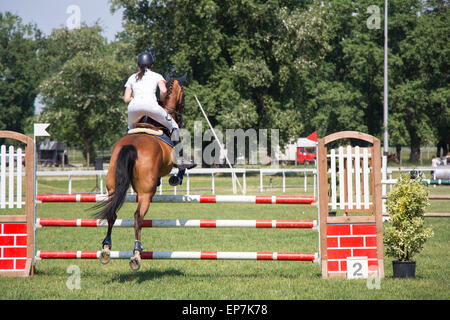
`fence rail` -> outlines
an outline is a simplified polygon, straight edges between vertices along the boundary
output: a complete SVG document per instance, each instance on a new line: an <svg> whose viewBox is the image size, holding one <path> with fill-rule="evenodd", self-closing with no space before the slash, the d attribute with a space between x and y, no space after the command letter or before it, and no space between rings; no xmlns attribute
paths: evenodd
<svg viewBox="0 0 450 320"><path fill-rule="evenodd" d="M212 194L216 194L216 183L215 179L218 174L229 175L231 179L231 186L234 195L238 193L236 186L236 179L242 179L241 191L244 196L247 192L247 178L248 174L255 174L259 175L259 180L258 191L262 193L267 189L272 189L279 188L284 194L287 189L296 188L302 188L306 192L310 189L315 197L316 195L317 172L315 168L252 168L248 169L240 168L233 169L225 168L197 168L190 170L186 170L185 187L177 189L177 187L173 187L173 194L181 193L188 195L193 191L198 191L198 188L192 190L190 176L195 175L208 175L212 178L210 188L202 187L201 190L208 191ZM23 202L21 193L17 191L14 196L13 189L21 190L22 186L22 180L17 176L24 176L23 165L24 152L20 148L8 147L2 145L0 151L0 158L1 162L0 171L0 207L4 208L7 206L12 207L16 205L20 206ZM96 177L99 184L98 189L100 194L106 194L106 189L104 186L104 178L107 174L107 170L73 170L69 171L36 171L36 177L67 177L68 181L67 193L72 195L72 177ZM417 171L431 174L439 170L449 169L449 166L436 167L398 167L387 167L387 177L382 181L384 188L392 188L392 183L396 179L392 179L393 173ZM264 177L281 174L281 186L275 186L264 184ZM287 185L287 176L293 174L297 174L300 182L293 185ZM161 195L171 189L164 189L165 185L163 180L157 191ZM175 168L170 174L176 174ZM7 190L8 187L8 198L6 198ZM232 175L233 171L236 175Z"/></svg>
<svg viewBox="0 0 450 320"><path fill-rule="evenodd" d="M289 188L294 186L288 186L286 182L286 174L302 174L303 178L303 184L295 186L301 188L306 192L311 185L308 184L308 178L313 178L313 191L315 196L316 182L316 169L309 168L303 169L268 169L264 168L260 169L238 169L216 168L195 168L197 169L186 170L186 189L178 189L174 186L173 194L177 194L178 191L186 191L186 196L192 191L190 177L192 175L209 175L211 178L211 187L207 189L213 194L215 194L216 185L215 178L217 174L230 174L231 182L231 186L234 194L237 194L236 181L232 174L234 172L238 179L242 177L242 194L247 194L247 173L255 173L259 174L259 184L258 188L259 192L263 192L265 188L281 188L283 193ZM107 175L107 170L75 170L71 171L36 171L37 177L68 177L68 194L72 194L72 177L83 176L92 176L99 179L99 189L101 194L106 193L103 182L103 177ZM280 187L268 186L264 186L264 176L269 176L281 173L282 179L282 184ZM158 188L158 194L163 194L164 180ZM172 170L171 175L176 174L177 170Z"/></svg>
<svg viewBox="0 0 450 320"><path fill-rule="evenodd" d="M280 188L284 194L288 188L302 188L306 193L311 186L315 197L316 187L316 169L311 168L293 169L285 168L287 169L235 169L234 171L237 175L241 175L243 188L241 193L245 195L247 191L247 173L257 173L259 176L259 182L258 191L263 193L265 189L269 189ZM201 169L186 170L186 187L182 189L173 188L173 195L180 191L185 191L186 196L190 194L190 191L197 190L191 188L190 175L209 175L211 178L211 188L202 188L202 190L208 190L215 195L216 187L216 183L215 178L217 174L230 174L231 182L231 187L235 195L237 191L235 178L232 175L233 170L222 168L205 168ZM79 176L92 176L99 179L99 189L101 194L107 193L103 183L103 177L106 177L107 170L75 170L71 171L36 171L37 177L68 177L68 194L72 194L72 178ZM387 181L394 181L391 176L395 173L399 173L415 171L422 172L433 172L440 167L421 167L413 168L409 167L391 168L388 167L387 171L388 177L381 183L393 186ZM264 176L271 176L277 174L281 174L282 182L282 186L270 186L264 184ZM288 186L286 176L293 173L300 174L299 180L303 178L303 182L294 186ZM158 188L158 193L163 194L164 189L164 180ZM313 178L313 185L308 184L308 178ZM172 170L171 175L176 174L177 170Z"/></svg>

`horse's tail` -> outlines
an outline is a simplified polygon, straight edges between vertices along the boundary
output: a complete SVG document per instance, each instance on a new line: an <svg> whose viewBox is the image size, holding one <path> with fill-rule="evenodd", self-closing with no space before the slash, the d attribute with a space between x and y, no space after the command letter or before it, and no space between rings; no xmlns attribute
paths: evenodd
<svg viewBox="0 0 450 320"><path fill-rule="evenodd" d="M137 150L135 146L131 145L126 145L121 148L116 161L114 191L107 200L93 208L102 209L94 215L101 219L108 219L115 217L116 213L124 203L126 194L132 181L133 171L137 157Z"/></svg>

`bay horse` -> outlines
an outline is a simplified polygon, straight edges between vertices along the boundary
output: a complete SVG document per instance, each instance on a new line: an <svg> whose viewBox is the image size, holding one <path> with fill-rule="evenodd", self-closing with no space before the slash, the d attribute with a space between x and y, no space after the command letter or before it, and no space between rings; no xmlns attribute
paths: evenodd
<svg viewBox="0 0 450 320"><path fill-rule="evenodd" d="M130 267L135 271L140 268L142 250L141 239L141 230L144 219L156 190L160 178L166 176L171 172L173 165L172 147L154 136L146 133L124 135L114 146L106 178L106 185L108 192L108 199L95 207L102 210L94 214L97 218L106 219L108 223L108 227L106 236L102 243L102 250L99 259L103 264L108 263L110 259L110 251L112 247L111 235L113 226L117 217L117 213L125 201L126 194L131 184L137 195L138 204L134 216L135 243L133 253L130 262ZM166 77L167 92L162 102L167 112L181 127L182 115L184 108L184 93L181 83L186 78L186 74L180 79Z"/></svg>

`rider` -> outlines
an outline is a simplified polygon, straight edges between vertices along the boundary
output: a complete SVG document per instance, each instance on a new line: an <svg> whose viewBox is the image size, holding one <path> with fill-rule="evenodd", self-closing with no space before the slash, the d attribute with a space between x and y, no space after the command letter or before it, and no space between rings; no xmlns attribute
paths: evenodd
<svg viewBox="0 0 450 320"><path fill-rule="evenodd" d="M124 102L128 104L128 128L131 129L135 128L136 124L143 116L147 115L169 129L174 145L177 146L181 141L178 123L157 103L156 91L159 87L161 101L167 92L166 83L161 74L152 71L154 66L154 58L150 52L143 52L138 55L137 61L140 71L130 76L125 85ZM176 148L181 152L174 152L174 164L180 169L190 169L196 166L193 162L193 159L184 159L181 144Z"/></svg>

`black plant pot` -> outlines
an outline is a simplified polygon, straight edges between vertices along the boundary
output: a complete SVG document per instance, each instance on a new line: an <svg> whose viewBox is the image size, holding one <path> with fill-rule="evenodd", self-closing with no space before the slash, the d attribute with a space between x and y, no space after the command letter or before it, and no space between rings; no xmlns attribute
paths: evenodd
<svg viewBox="0 0 450 320"><path fill-rule="evenodd" d="M393 265L393 277L396 278L415 278L416 261L402 261L396 260L398 261L392 261Z"/></svg>
<svg viewBox="0 0 450 320"><path fill-rule="evenodd" d="M328 214L329 216L334 217L336 216L336 211L329 211Z"/></svg>

